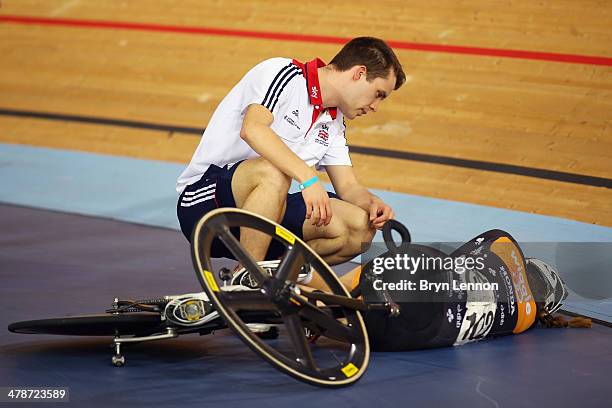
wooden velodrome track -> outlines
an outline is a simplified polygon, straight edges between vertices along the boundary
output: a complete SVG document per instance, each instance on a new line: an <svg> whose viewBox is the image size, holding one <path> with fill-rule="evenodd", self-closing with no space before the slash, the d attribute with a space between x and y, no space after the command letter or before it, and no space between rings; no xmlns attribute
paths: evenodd
<svg viewBox="0 0 612 408"><path fill-rule="evenodd" d="M318 56L328 62L340 47L339 39L369 34L393 41L408 77L407 84L384 103L379 113L348 123L348 144L363 148L351 156L360 179L369 187L557 216L612 227L612 2L592 0L496 1L352 1L262 2L188 1L0 0L0 141L187 163L200 138L195 134L203 129L219 101L251 66L274 55L308 60ZM383 157L367 147L410 153L404 157ZM132 121L127 123L83 123L83 118ZM170 126L162 129L132 126L134 122ZM46 120L35 116L50 113Z"/></svg>

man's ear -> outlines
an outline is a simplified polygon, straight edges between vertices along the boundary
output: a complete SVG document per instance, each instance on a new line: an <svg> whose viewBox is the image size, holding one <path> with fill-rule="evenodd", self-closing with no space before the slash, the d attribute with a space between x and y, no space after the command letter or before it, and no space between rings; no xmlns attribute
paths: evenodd
<svg viewBox="0 0 612 408"><path fill-rule="evenodd" d="M363 65L359 65L352 68L353 73L352 78L355 80L359 80L362 76L366 76L367 72L367 68Z"/></svg>

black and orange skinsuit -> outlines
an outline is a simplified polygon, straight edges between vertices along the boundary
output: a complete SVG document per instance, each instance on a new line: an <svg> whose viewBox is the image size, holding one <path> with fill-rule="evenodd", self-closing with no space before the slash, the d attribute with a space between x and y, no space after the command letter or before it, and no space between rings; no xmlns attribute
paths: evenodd
<svg viewBox="0 0 612 408"><path fill-rule="evenodd" d="M402 250L412 257L482 257L485 267L478 270L469 270L460 274L452 270L418 270L413 273L402 271L384 271L384 282L413 281L417 283L422 280L439 283L449 282L450 289L433 294L427 291L383 291L374 289L374 281L382 276L372 274L372 260L364 266L358 278L362 296L366 302L395 302L401 312L396 316L377 310L363 313L373 351L399 351L458 345L502 335L522 333L535 325L537 312L535 299L531 288L540 284L537 276L529 276L524 255L516 241L507 233L501 230L490 230L463 245L449 255L428 246L412 244ZM497 290L462 290L453 288L452 280L459 282L483 282L496 283Z"/></svg>

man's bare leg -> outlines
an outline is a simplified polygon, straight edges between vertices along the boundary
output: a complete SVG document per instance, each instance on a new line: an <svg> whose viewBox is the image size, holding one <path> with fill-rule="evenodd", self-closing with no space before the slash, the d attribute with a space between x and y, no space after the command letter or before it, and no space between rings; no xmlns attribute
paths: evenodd
<svg viewBox="0 0 612 408"><path fill-rule="evenodd" d="M289 177L284 174L268 161L262 158L256 158L243 161L236 170L232 182L232 190L237 207L253 212L280 223L284 215L286 207L286 200L291 181ZM247 228L240 228L240 242L247 252L256 260L264 259L272 237L257 231Z"/></svg>
<svg viewBox="0 0 612 408"><path fill-rule="evenodd" d="M304 220L303 229L304 241L330 265L335 265L348 261L363 252L363 244L369 245L376 231L369 226L368 215L363 209L341 200L332 198L330 204L332 208L333 216L329 225L318 227L312 224L311 220Z"/></svg>

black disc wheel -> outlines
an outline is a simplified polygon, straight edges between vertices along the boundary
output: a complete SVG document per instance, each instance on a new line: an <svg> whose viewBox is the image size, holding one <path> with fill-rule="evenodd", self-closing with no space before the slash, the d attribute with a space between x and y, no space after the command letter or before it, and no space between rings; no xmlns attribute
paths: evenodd
<svg viewBox="0 0 612 408"><path fill-rule="evenodd" d="M137 335L141 333L145 333L154 332L163 328L163 324L159 313L143 313L109 314L76 316L25 321L12 323L8 326L8 330L15 333L38 334L70 335L85 336L116 336Z"/></svg>
<svg viewBox="0 0 612 408"><path fill-rule="evenodd" d="M363 374L368 364L370 351L365 325L359 312L347 304L354 301L323 259L297 237L278 224L256 214L239 209L221 208L208 213L197 223L192 236L192 256L197 277L215 308L237 335L257 354L281 371L297 379L313 385L328 387L342 387L356 382ZM260 267L229 230L235 227L249 228L260 232L283 244L286 249L276 272L271 276ZM235 290L225 287L211 261L212 242L218 238L249 273L257 285L256 289ZM265 340L252 331L245 320L245 315L262 313L277 317L280 337L274 340ZM315 300L307 295L309 289L296 284L300 269L308 264L329 289L330 296L323 296L324 300Z"/></svg>

